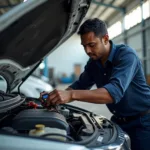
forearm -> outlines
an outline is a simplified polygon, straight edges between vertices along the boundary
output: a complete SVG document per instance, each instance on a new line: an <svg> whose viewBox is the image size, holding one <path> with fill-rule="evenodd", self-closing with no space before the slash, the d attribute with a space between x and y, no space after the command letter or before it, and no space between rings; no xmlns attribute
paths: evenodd
<svg viewBox="0 0 150 150"><path fill-rule="evenodd" d="M71 90L72 94L72 100L74 100L88 102L94 103L103 104L113 103L113 100L111 96L105 88L98 88L100 89L90 90Z"/></svg>

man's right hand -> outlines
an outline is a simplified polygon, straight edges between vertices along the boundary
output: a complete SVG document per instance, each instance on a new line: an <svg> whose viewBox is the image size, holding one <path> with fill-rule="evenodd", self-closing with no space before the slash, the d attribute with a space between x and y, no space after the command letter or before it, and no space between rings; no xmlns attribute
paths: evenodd
<svg viewBox="0 0 150 150"><path fill-rule="evenodd" d="M64 90L59 90L55 89L55 90L49 93L47 100L47 104L48 106L53 105L55 105L67 103L72 101L72 91L71 90L67 90L63 91Z"/></svg>
<svg viewBox="0 0 150 150"><path fill-rule="evenodd" d="M40 93L39 101L40 100L42 104L42 105L47 106L58 104L61 104L69 102L71 100L65 100L64 102L63 98L64 95L65 98L68 94L67 93L71 93L68 91L73 90L72 88L68 87L66 90L66 92L64 91L58 90L54 90L51 92L50 93L48 92L42 91L44 92ZM48 98L47 99L43 99L43 97L46 93L48 96ZM62 97L62 92L63 94L63 95Z"/></svg>

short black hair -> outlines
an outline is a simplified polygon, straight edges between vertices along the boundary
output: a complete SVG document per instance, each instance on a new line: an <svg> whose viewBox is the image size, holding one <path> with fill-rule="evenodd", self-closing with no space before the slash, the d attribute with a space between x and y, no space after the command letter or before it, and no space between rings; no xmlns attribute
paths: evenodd
<svg viewBox="0 0 150 150"><path fill-rule="evenodd" d="M86 34L86 33L90 32L94 32L97 37L101 36L99 37L101 37L107 34L108 34L107 27L104 21L97 19L99 18L95 18L93 19L89 19L84 22L80 27L78 33L80 35Z"/></svg>

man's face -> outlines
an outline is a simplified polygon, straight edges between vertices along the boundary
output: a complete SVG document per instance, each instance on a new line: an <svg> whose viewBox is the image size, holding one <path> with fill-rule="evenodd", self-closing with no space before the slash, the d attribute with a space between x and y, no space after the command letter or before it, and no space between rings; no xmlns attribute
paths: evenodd
<svg viewBox="0 0 150 150"><path fill-rule="evenodd" d="M88 56L94 60L96 60L101 59L104 55L106 50L104 49L106 49L105 45L106 46L104 43L104 39L102 37L102 39L99 37L95 36L94 32L88 32L88 33L81 35L81 43L83 46Z"/></svg>

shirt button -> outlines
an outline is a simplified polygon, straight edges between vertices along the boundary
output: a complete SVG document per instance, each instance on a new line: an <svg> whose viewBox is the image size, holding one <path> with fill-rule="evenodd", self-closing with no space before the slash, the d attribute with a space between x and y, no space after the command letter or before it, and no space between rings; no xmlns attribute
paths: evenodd
<svg viewBox="0 0 150 150"><path fill-rule="evenodd" d="M113 113L116 113L116 111L113 111Z"/></svg>
<svg viewBox="0 0 150 150"><path fill-rule="evenodd" d="M103 74L106 75L106 73Z"/></svg>

